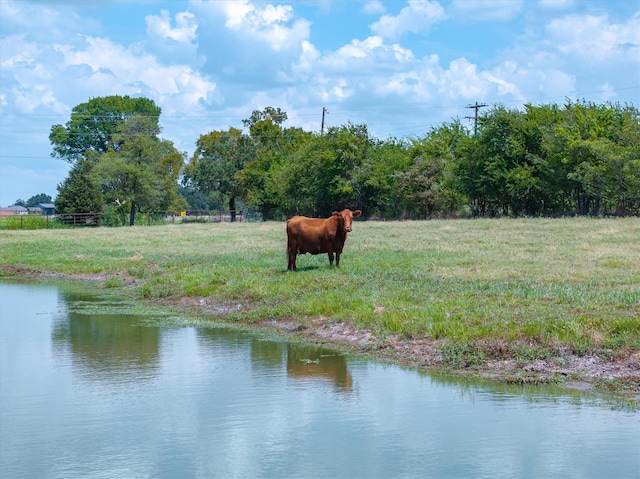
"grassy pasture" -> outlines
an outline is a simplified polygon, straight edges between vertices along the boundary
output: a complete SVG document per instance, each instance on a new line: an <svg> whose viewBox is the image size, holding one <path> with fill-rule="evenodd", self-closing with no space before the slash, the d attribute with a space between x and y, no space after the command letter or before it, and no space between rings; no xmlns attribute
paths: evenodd
<svg viewBox="0 0 640 479"><path fill-rule="evenodd" d="M285 223L181 224L148 227L18 231L0 231L0 276L16 276L55 272L75 277L100 277L101 285L145 300L176 304L184 297L213 299L220 304L239 306L219 309L227 321L258 322L266 319L329 324L344 322L373 332L376 336L409 339L424 338L436 341L443 358L455 366L492 359L536 360L567 355L595 354L612 359L640 352L640 219L499 219L391 222L357 221L344 249L340 268L329 267L326 255L298 257L298 272L287 272Z"/></svg>

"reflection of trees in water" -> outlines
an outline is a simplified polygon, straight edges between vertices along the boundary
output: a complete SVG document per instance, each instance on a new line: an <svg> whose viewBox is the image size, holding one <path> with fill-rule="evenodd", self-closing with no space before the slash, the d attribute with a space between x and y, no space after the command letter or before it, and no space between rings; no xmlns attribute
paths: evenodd
<svg viewBox="0 0 640 479"><path fill-rule="evenodd" d="M252 366L257 370L265 371L266 370L272 371L281 369L284 362L286 351L286 344L280 342L261 339L246 331L229 328L199 328L197 331L198 340L201 346L209 349L216 354L232 355L236 355L240 356L239 360L244 360L245 355L249 349Z"/></svg>
<svg viewBox="0 0 640 479"><path fill-rule="evenodd" d="M84 313L72 312L83 302L93 306L104 300L98 296L60 289L61 301L67 311L54 321L52 340L55 348L62 352L69 351L74 365L78 366L81 372L92 378L103 380L137 380L154 375L160 361L160 344L161 328L140 326L140 317L133 315ZM271 374L275 371L281 371L285 366L289 377L297 380L328 381L339 391L352 391L352 380L345 357L333 351L311 346L305 346L261 339L245 331L228 328L197 328L196 333L200 346L216 354L222 354L227 357L237 355L239 360L246 360L246 352L250 352L251 364L255 370Z"/></svg>
<svg viewBox="0 0 640 479"><path fill-rule="evenodd" d="M279 370L282 366L286 352L285 344L274 341L267 341L254 338L251 342L251 358L252 364L264 370Z"/></svg>
<svg viewBox="0 0 640 479"><path fill-rule="evenodd" d="M290 377L298 379L329 380L339 390L343 392L351 392L353 387L352 378L348 370L346 358L342 355L338 354L333 351L306 346L294 345L287 345L287 372Z"/></svg>
<svg viewBox="0 0 640 479"><path fill-rule="evenodd" d="M55 319L52 334L52 341L55 348L61 351L69 350L74 364L80 368L81 372L92 378L103 380L116 379L120 381L129 377L133 380L138 380L155 371L159 362L160 328L138 326L140 318L132 315L90 314L68 312ZM71 307L80 300L87 301L87 297L77 292L68 293L61 290L62 301Z"/></svg>
<svg viewBox="0 0 640 479"><path fill-rule="evenodd" d="M244 331L220 328L199 329L197 333L201 345L208 347L216 348L218 353L237 354L245 355L246 349L250 348L251 364L254 369L271 374L282 369L286 365L286 371L289 377L297 380L320 381L330 382L340 392L351 392L353 385L351 376L348 370L346 357L334 351L310 346L306 346L262 339L254 337Z"/></svg>

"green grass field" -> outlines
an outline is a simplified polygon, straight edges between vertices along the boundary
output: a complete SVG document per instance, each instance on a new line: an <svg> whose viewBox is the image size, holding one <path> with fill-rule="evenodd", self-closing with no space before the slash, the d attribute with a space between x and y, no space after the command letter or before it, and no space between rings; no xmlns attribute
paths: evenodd
<svg viewBox="0 0 640 479"><path fill-rule="evenodd" d="M185 297L210 297L223 304L241 304L241 309L222 309L226 320L247 323L269 320L294 321L305 324L320 320L325 324L348 322L356 328L370 330L378 337L435 339L444 358L453 364L507 358L533 360L566 355L596 354L611 359L640 352L640 219L571 219L499 219L391 222L358 221L348 238L339 268L329 267L326 255L298 257L298 272L287 272L285 223L185 224L147 227L17 231L0 231L0 276L19 276L50 272L100 278L100 284L124 295L171 304Z"/></svg>

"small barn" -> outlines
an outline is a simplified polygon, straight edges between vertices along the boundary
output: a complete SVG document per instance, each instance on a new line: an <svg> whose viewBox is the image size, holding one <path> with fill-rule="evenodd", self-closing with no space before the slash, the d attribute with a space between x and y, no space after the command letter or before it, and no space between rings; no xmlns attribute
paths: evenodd
<svg viewBox="0 0 640 479"><path fill-rule="evenodd" d="M55 215L55 205L52 203L41 203L37 206L41 209L43 215L50 216Z"/></svg>

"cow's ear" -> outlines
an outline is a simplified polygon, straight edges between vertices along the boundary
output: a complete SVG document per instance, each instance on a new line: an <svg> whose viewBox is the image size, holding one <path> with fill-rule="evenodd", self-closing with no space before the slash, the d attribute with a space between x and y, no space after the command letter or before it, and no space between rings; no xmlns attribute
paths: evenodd
<svg viewBox="0 0 640 479"><path fill-rule="evenodd" d="M357 210L353 212L353 217L357 217L361 216L362 212L361 210Z"/></svg>
<svg viewBox="0 0 640 479"><path fill-rule="evenodd" d="M340 214L339 212L335 211L333 211L332 216L339 216Z"/></svg>

